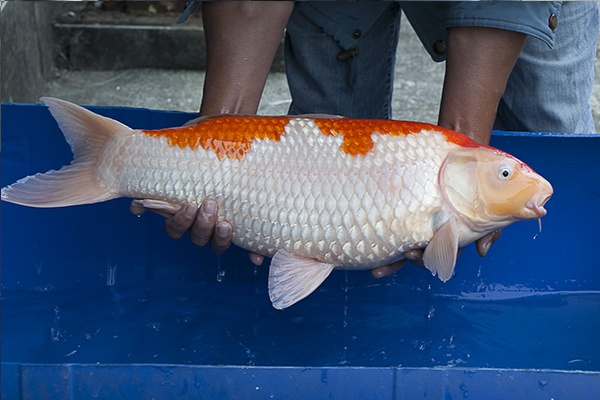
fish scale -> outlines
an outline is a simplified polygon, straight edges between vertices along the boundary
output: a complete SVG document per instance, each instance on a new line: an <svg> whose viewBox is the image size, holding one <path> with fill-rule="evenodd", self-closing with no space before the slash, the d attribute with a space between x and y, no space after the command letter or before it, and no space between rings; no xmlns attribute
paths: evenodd
<svg viewBox="0 0 600 400"><path fill-rule="evenodd" d="M43 98L62 130L74 153L73 163L58 170L30 176L2 189L2 200L35 207L60 207L104 201L119 197L146 198L146 205L156 210L171 212L187 204L199 205L209 197L218 203L218 219L232 222L234 243L248 250L272 257L269 275L269 296L275 308L285 308L307 296L318 287L334 268L367 269L401 259L406 250L424 248L423 264L445 282L453 275L458 248L519 219L539 218L547 212L542 208L552 193L551 185L522 162L499 150L478 144L461 134L428 124L385 120L359 120L337 117L275 117L219 116L204 118L194 125L150 131L132 129L118 122L62 100Z"/></svg>

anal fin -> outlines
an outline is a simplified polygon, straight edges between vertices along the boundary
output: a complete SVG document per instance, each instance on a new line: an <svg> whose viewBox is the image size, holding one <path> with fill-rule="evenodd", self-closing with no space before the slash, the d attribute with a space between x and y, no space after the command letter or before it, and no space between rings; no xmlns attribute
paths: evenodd
<svg viewBox="0 0 600 400"><path fill-rule="evenodd" d="M272 259L270 267L268 284L269 296L274 308L279 309L284 309L296 303L309 295L320 286L323 281L327 278L333 269L335 265L306 258L298 257L291 254L285 250L279 250Z"/></svg>

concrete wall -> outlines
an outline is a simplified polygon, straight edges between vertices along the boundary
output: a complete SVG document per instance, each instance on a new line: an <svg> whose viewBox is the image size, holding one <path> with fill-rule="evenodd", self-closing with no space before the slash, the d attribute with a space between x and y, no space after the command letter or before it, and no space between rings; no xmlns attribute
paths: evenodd
<svg viewBox="0 0 600 400"><path fill-rule="evenodd" d="M0 15L0 82L0 101L5 102L37 102L45 87L47 81L53 77L55 68L53 52L52 21L57 15L80 9L85 4L77 2L23 1L6 1L3 5Z"/></svg>

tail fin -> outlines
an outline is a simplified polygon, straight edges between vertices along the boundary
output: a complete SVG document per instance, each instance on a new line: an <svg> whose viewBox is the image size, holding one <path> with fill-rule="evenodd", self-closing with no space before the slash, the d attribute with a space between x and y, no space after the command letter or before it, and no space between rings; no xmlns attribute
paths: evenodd
<svg viewBox="0 0 600 400"><path fill-rule="evenodd" d="M112 119L98 115L77 105L61 100L53 98L41 98L42 102L49 107L50 112L56 120L72 150L74 158L70 165L64 166L59 171L51 170L43 174L39 173L22 179L13 184L1 189L1 200L27 206L44 208L55 207L62 207L106 201L118 197L119 193L114 193L100 183L97 178L95 168L102 149L106 141L115 134L131 133L130 128Z"/></svg>

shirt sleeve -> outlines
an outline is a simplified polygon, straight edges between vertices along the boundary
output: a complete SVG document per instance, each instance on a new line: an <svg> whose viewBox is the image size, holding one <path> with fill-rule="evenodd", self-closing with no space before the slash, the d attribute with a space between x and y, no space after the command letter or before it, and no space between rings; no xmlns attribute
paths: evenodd
<svg viewBox="0 0 600 400"><path fill-rule="evenodd" d="M445 44L447 40L447 28L459 26L470 26L496 28L521 32L543 41L550 48L554 47L555 34L562 2L495 1L468 2L401 2L401 7L416 33L434 61L443 61L445 57Z"/></svg>

